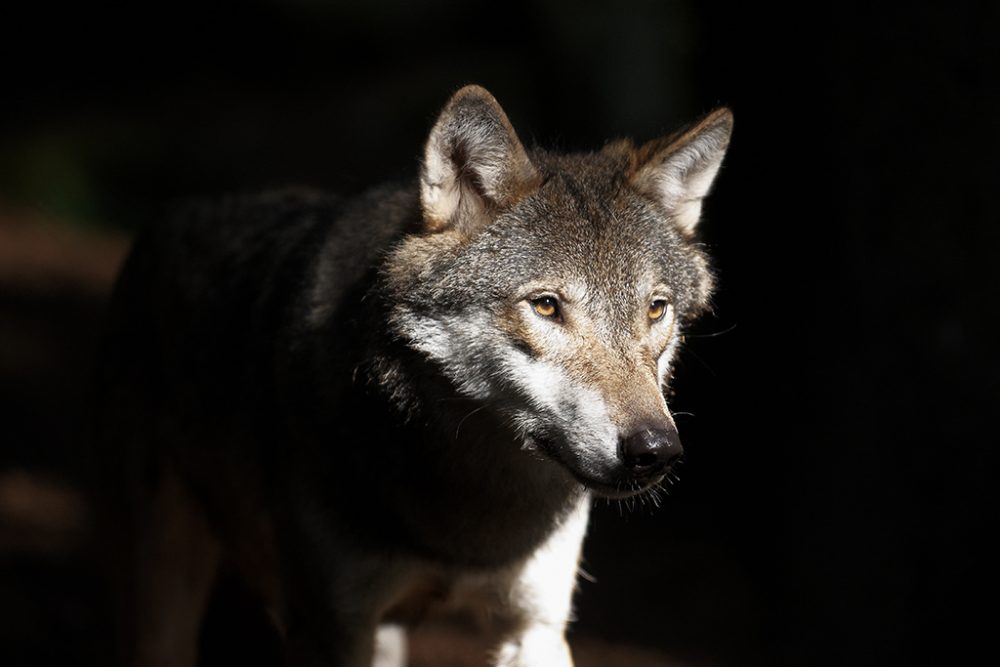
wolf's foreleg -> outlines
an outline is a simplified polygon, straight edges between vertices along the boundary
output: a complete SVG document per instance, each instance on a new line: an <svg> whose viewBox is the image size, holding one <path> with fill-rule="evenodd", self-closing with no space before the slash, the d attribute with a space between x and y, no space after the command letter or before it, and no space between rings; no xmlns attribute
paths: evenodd
<svg viewBox="0 0 1000 667"><path fill-rule="evenodd" d="M389 624L381 624L377 629L375 641L375 654L373 667L405 667L407 663L407 640L405 628L399 625Z"/></svg>
<svg viewBox="0 0 1000 667"><path fill-rule="evenodd" d="M571 667L573 663L565 637L565 630L572 611L572 598L576 583L581 547L587 524L590 506L590 494L583 494L575 507L537 551L515 570L511 578L507 602L515 630L501 645L495 660L496 667Z"/></svg>

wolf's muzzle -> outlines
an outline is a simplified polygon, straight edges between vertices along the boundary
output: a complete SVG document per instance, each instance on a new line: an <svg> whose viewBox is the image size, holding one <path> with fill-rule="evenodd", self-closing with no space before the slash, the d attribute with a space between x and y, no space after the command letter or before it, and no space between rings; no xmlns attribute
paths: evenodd
<svg viewBox="0 0 1000 667"><path fill-rule="evenodd" d="M646 426L619 440L619 454L629 474L636 480L643 480L666 473L670 468L684 453L676 428L671 424L662 424L655 427Z"/></svg>

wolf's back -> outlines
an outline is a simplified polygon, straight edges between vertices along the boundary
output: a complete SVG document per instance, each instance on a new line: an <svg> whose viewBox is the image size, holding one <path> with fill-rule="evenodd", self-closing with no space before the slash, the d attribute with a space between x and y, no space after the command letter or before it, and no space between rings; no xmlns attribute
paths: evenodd
<svg viewBox="0 0 1000 667"><path fill-rule="evenodd" d="M338 201L316 195L287 194L188 202L178 207L168 218L140 233L120 275L112 301L104 363L106 381L131 380L164 399L182 388L198 397L197 405L217 411L233 401L247 383L262 384L269 342L295 299L295 286L302 284L314 261L315 247L339 210Z"/></svg>

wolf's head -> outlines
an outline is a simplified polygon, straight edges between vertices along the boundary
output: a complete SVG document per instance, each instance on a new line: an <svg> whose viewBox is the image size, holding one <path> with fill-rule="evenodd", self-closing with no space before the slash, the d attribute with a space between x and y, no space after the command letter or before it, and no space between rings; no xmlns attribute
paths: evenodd
<svg viewBox="0 0 1000 667"><path fill-rule="evenodd" d="M501 107L485 89L468 85L453 96L438 118L427 143L420 184L425 229L398 245L386 265L386 278L394 301L391 323L397 335L432 361L463 396L478 400L509 422L523 445L553 458L582 483L604 495L626 495L659 482L683 451L664 395L683 327L706 308L713 282L706 260L693 238L702 203L722 162L732 126L732 113L720 108L687 131L637 147L626 141L613 142L597 153L566 156L524 149Z"/></svg>

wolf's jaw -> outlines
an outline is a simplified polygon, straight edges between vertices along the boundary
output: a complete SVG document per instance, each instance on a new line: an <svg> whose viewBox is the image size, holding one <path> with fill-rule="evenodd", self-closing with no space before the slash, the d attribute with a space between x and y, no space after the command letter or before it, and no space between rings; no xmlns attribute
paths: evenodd
<svg viewBox="0 0 1000 667"><path fill-rule="evenodd" d="M601 498L613 499L627 499L655 489L667 475L661 475L635 486L636 482L629 483L611 484L590 478L567 464L551 441L532 433L528 433L525 437L525 448L531 451L539 452L556 463L568 473L575 481L583 486L585 490Z"/></svg>
<svg viewBox="0 0 1000 667"><path fill-rule="evenodd" d="M650 480L635 488L625 488L609 485L594 481L588 481L578 475L575 475L578 481L590 492L598 497L613 500L622 500L634 497L649 492L654 489L665 479L665 475Z"/></svg>

